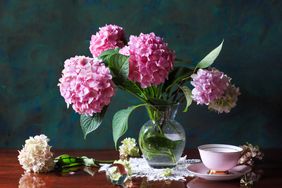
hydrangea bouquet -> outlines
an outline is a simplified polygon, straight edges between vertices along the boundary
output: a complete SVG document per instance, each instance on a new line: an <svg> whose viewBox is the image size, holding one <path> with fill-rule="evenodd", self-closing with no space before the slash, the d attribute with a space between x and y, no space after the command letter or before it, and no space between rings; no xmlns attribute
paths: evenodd
<svg viewBox="0 0 282 188"><path fill-rule="evenodd" d="M115 25L107 25L100 28L96 34L91 37L89 50L94 57L76 56L66 60L64 64L64 68L58 85L68 107L71 105L74 110L81 115L81 125L84 137L99 127L114 95L117 89L120 89L131 94L140 100L140 104L128 107L119 111L114 115L112 123L113 133L113 138L116 146L120 137L124 135L128 128L128 119L132 111L137 108L143 106L147 109L149 117L151 121L159 132L158 139L152 141L158 145L166 145L170 147L166 152L175 162L175 156L170 154L175 146L166 138L163 125L164 121L158 121L163 118L162 111L163 106L169 105L173 105L186 102L184 110L185 113L193 101L200 105L207 105L209 109L216 111L220 113L224 112L228 113L236 104L239 93L239 89L234 86L231 82L231 78L222 72L211 66L219 54L222 48L223 42L193 67L183 64L183 61L177 59L174 51L170 49L163 39L153 33L145 34L142 33L138 36L131 35L128 42L127 42L123 28ZM145 149L141 146L141 150L143 154L147 151L151 156L158 155L158 151L153 148ZM144 140L139 140L139 145L142 145ZM189 89L189 82L194 87Z"/></svg>

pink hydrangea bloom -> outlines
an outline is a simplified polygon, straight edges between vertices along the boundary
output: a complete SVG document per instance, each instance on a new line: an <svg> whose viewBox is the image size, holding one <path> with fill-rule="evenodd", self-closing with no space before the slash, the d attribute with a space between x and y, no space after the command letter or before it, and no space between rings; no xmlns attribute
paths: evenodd
<svg viewBox="0 0 282 188"><path fill-rule="evenodd" d="M114 85L112 81L112 77L108 68L102 63L99 60L83 56L75 56L65 61L64 68L62 72L62 76L59 80L60 93L64 98L68 106L72 104L73 109L79 114L92 115L95 113L100 113L104 106L109 104L112 96L114 95Z"/></svg>
<svg viewBox="0 0 282 188"><path fill-rule="evenodd" d="M119 53L123 55L128 56L130 55L129 50L129 46L124 46L123 48L119 50Z"/></svg>
<svg viewBox="0 0 282 188"><path fill-rule="evenodd" d="M90 47L89 47L91 54L92 52L93 57L97 57L103 52L110 49L121 48L124 46L125 37L124 36L124 32L123 28L115 25L106 25L106 26L99 28L99 32L98 32L94 35L91 36Z"/></svg>
<svg viewBox="0 0 282 188"><path fill-rule="evenodd" d="M216 111L219 113L224 113L222 112L229 113L232 108L235 107L238 99L239 94L240 96L239 88L237 88L233 85L229 85L227 89L225 91L223 95L219 98L211 102L208 107L209 107L209 109Z"/></svg>
<svg viewBox="0 0 282 188"><path fill-rule="evenodd" d="M169 72L173 67L174 60L175 56L173 51L170 50L165 42L159 37L154 34L155 33L145 34L141 33L138 37L136 36L130 36L130 40L128 44L129 48L129 53L130 57L129 62L129 79L136 82L140 83L142 88L148 87L152 85L158 85L164 82L167 77ZM124 52L127 53L125 48Z"/></svg>
<svg viewBox="0 0 282 188"><path fill-rule="evenodd" d="M230 83L230 78L222 72L214 68L207 70L199 69L196 74L191 75L192 80L191 83L195 88L192 91L192 97L197 103L198 104L205 104L207 105L213 101L221 97L224 93Z"/></svg>

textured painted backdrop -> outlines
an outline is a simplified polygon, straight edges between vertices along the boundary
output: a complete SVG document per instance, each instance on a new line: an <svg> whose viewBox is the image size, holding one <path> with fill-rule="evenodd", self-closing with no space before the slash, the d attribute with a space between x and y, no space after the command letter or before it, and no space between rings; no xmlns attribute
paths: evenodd
<svg viewBox="0 0 282 188"><path fill-rule="evenodd" d="M153 31L164 38L175 51L179 58L188 59L197 62L224 38L225 42L223 50L215 65L233 78L233 82L241 88L241 94L238 105L230 114L218 114L208 111L206 107L193 105L188 113L178 113L178 120L186 127L187 141L187 147L193 147L206 143L220 143L241 144L247 141L267 148L276 147L282 147L281 128L282 81L281 77L282 21L282 1L274 0L231 1L227 0L195 1L182 1L172 0L168 1L154 0L135 1L77 0L51 0L47 1L27 0L1 0L0 5L0 133L0 147L13 147L20 148L26 138L32 135L43 133L51 137L51 144L56 148L113 148L111 125L111 120L115 111L138 101L119 91L112 102L103 124L96 132L84 140L79 124L79 116L71 109L67 110L63 99L60 95L57 85L65 59L75 55L90 55L88 48L90 36L97 31L99 27L111 22L123 26L127 33L136 35L142 32L147 33ZM133 113L130 120L130 128L127 135L137 137L140 127L147 119L145 111L139 110Z"/></svg>

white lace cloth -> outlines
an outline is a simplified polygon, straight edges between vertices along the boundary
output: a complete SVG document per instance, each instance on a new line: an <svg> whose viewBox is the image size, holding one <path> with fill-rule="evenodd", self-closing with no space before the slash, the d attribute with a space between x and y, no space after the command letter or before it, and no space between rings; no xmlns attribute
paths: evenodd
<svg viewBox="0 0 282 188"><path fill-rule="evenodd" d="M144 158L130 158L129 162L132 170L132 176L130 177L146 177L148 181L155 181L170 180L181 181L185 181L185 177L191 177L195 176L188 172L187 167L190 163L191 164L202 162L198 159L189 159L185 156L180 158L180 159L175 167L171 169L172 171L171 175L167 176L164 175L166 169L155 169L149 166ZM109 164L103 164L99 170L100 171L106 171L109 166Z"/></svg>

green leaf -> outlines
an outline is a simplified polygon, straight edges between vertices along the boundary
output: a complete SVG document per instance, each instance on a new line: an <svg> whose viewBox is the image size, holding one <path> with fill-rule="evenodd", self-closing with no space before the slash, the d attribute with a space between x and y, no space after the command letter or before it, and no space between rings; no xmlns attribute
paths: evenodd
<svg viewBox="0 0 282 188"><path fill-rule="evenodd" d="M117 49L113 49L107 50L101 53L99 57L98 58L103 60L108 57L113 56L111 55L115 54L119 52L119 48L115 48Z"/></svg>
<svg viewBox="0 0 282 188"><path fill-rule="evenodd" d="M119 54L119 49L117 48L113 50L108 50L102 53L99 57L99 58L103 60L110 70L113 77L112 79L116 86L131 93L132 93L144 101L144 96L142 92L142 90L138 84L134 83L128 79L129 69L129 57L121 54Z"/></svg>
<svg viewBox="0 0 282 188"><path fill-rule="evenodd" d="M93 166L97 166L95 159L86 157L87 156L83 156L79 158L82 159L83 162L85 166L89 166L87 167Z"/></svg>
<svg viewBox="0 0 282 188"><path fill-rule="evenodd" d="M115 79L122 80L128 79L129 69L129 63L128 61L129 57L118 53L119 52L115 49L116 50L106 51L101 55L101 56L104 62L109 68L110 69L113 76L113 82Z"/></svg>
<svg viewBox="0 0 282 188"><path fill-rule="evenodd" d="M127 56L122 55L117 52L116 53L111 55L109 58L109 56L104 60L106 61L109 68L110 69L113 76L113 78L112 79L116 86L131 93L132 93L138 97L142 98L142 101L144 101L144 95L143 95L141 87L137 84L133 82L128 79L129 69L129 57Z"/></svg>
<svg viewBox="0 0 282 188"><path fill-rule="evenodd" d="M213 50L207 55L197 64L196 68L206 68L213 64L213 63L218 56L222 48L222 47L224 40L223 40L220 45Z"/></svg>
<svg viewBox="0 0 282 188"><path fill-rule="evenodd" d="M78 157L73 157L66 154L64 154L59 156L54 159L55 167L56 170L62 171L62 169L64 169L76 166L82 166L83 164L83 160Z"/></svg>
<svg viewBox="0 0 282 188"><path fill-rule="evenodd" d="M169 74L168 78L165 82L164 84L163 91L168 92L173 86L178 85L179 82L190 77L190 76L193 72L193 69L186 67L175 67Z"/></svg>
<svg viewBox="0 0 282 188"><path fill-rule="evenodd" d="M122 82L118 82L115 84L122 87L122 89L126 89L131 91L132 92L141 96L142 94L142 92L140 86L133 82L127 79L128 80L123 80Z"/></svg>
<svg viewBox="0 0 282 188"><path fill-rule="evenodd" d="M133 106L126 108L128 109L123 109L117 112L114 116L112 121L113 135L113 139L115 144L115 148L117 148L117 142L119 138L123 135L124 135L128 128L128 121L129 117L133 110L137 108L138 107L142 106L145 104L140 104L142 105Z"/></svg>
<svg viewBox="0 0 282 188"><path fill-rule="evenodd" d="M149 132L144 131L140 137L140 147L144 155L148 157L149 159L153 159L154 157L158 157L163 156L170 159L172 162L176 162L174 153L173 152L179 143L183 142L183 140L176 140L174 141L169 139L165 136L163 134L155 133L152 134L149 130Z"/></svg>
<svg viewBox="0 0 282 188"><path fill-rule="evenodd" d="M129 57L119 54L113 54L109 59L109 67L112 72L114 76L120 79L128 79L129 69L129 63L128 61Z"/></svg>
<svg viewBox="0 0 282 188"><path fill-rule="evenodd" d="M107 109L105 106L101 112L102 113L97 113L92 116L82 115L80 117L80 122L82 130L84 137L85 140L86 138L86 136L90 133L97 129L101 124L104 116Z"/></svg>
<svg viewBox="0 0 282 188"><path fill-rule="evenodd" d="M150 104L155 105L162 105L160 106L164 105L168 105L171 104L169 101L161 99L153 98L149 98L148 101Z"/></svg>
<svg viewBox="0 0 282 188"><path fill-rule="evenodd" d="M186 86L179 86L183 92L184 95L186 99L186 106L184 110L183 111L183 112L187 112L188 108L192 103L192 96L191 98L192 94L190 88L189 88Z"/></svg>

